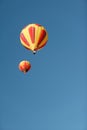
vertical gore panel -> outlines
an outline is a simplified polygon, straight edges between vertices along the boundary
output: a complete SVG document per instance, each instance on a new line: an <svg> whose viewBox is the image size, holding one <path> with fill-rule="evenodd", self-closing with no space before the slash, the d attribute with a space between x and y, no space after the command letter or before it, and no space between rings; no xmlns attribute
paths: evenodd
<svg viewBox="0 0 87 130"><path fill-rule="evenodd" d="M32 43L36 42L35 41L35 27L30 27L29 29L29 33Z"/></svg>
<svg viewBox="0 0 87 130"><path fill-rule="evenodd" d="M39 38L38 44L40 44L43 39L44 39L46 35L46 31L45 30L41 30L41 32Z"/></svg>
<svg viewBox="0 0 87 130"><path fill-rule="evenodd" d="M29 42L28 42L23 33L20 34L20 39L28 46L30 46Z"/></svg>

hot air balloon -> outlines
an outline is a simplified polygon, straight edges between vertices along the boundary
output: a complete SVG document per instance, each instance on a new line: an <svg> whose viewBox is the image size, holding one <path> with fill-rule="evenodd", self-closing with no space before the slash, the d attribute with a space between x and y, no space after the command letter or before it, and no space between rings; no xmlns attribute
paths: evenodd
<svg viewBox="0 0 87 130"><path fill-rule="evenodd" d="M45 28L42 26L38 24L30 24L27 26L21 31L20 36L20 40L23 46L29 50L33 51L34 55L36 51L39 50L45 46L48 40L48 34Z"/></svg>
<svg viewBox="0 0 87 130"><path fill-rule="evenodd" d="M18 66L20 71L25 73L29 71L31 67L31 65L29 61L24 60L25 61L21 61L19 64L19 66Z"/></svg>

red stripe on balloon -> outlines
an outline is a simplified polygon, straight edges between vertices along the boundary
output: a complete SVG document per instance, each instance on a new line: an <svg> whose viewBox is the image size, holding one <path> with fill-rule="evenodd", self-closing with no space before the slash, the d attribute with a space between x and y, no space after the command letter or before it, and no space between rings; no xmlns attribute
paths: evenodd
<svg viewBox="0 0 87 130"><path fill-rule="evenodd" d="M27 61L25 61L23 66L24 66L26 73L31 67L32 66L28 63L27 62Z"/></svg>
<svg viewBox="0 0 87 130"><path fill-rule="evenodd" d="M30 46L29 42L28 42L23 33L21 33L20 36L21 40L28 46Z"/></svg>
<svg viewBox="0 0 87 130"><path fill-rule="evenodd" d="M30 27L29 30L30 37L33 44L35 41L35 27Z"/></svg>
<svg viewBox="0 0 87 130"><path fill-rule="evenodd" d="M45 42L42 46L38 47L39 48L35 50L35 51L42 48L46 45L47 42Z"/></svg>
<svg viewBox="0 0 87 130"><path fill-rule="evenodd" d="M38 46L40 44L45 37L46 35L46 31L45 30L41 30L40 37L39 36Z"/></svg>

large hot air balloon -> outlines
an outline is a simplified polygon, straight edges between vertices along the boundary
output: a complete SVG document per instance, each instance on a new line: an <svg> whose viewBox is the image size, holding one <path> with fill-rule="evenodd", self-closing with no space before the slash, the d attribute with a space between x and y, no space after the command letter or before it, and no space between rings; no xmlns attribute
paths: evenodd
<svg viewBox="0 0 87 130"><path fill-rule="evenodd" d="M25 61L22 61L20 62L18 68L19 66L19 70L25 73L29 71L31 67L31 65L29 61L23 60Z"/></svg>
<svg viewBox="0 0 87 130"><path fill-rule="evenodd" d="M34 54L37 50L39 50L45 46L48 40L48 34L45 28L42 26L38 24L30 24L27 26L21 31L20 36L20 40L23 46L29 50L33 51Z"/></svg>

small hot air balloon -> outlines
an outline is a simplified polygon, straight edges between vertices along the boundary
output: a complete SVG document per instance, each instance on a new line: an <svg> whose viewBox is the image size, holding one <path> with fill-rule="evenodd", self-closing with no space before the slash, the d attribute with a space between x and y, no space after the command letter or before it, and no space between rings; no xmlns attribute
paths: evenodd
<svg viewBox="0 0 87 130"><path fill-rule="evenodd" d="M21 31L20 36L20 40L23 46L29 50L33 51L34 55L36 51L39 50L45 46L48 40L48 34L45 28L42 26L38 24L30 24L27 26Z"/></svg>
<svg viewBox="0 0 87 130"><path fill-rule="evenodd" d="M29 71L31 67L31 65L29 61L23 60L25 61L22 61L20 62L18 68L19 66L19 70L25 73Z"/></svg>

